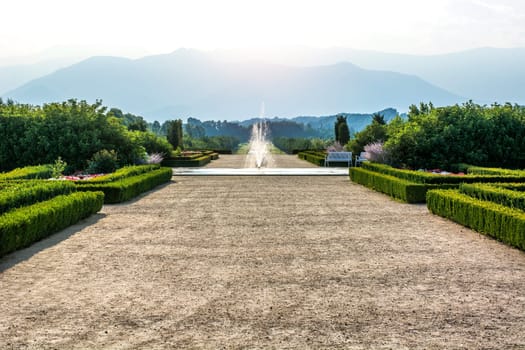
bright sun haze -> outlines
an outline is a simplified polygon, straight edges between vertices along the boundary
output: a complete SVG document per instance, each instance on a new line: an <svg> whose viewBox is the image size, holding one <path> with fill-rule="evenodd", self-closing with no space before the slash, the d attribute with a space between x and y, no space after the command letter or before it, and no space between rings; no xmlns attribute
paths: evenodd
<svg viewBox="0 0 525 350"><path fill-rule="evenodd" d="M90 47L117 55L139 55L170 52L180 47L187 47L209 50L217 48L248 48L294 46L323 47L341 47L421 54L441 53L486 46L507 47L525 46L525 3L519 0L400 0L396 1L384 0L351 1L345 0L314 1L310 0L271 0L259 1L225 0L221 1L207 0L181 1L155 0L142 1L106 0L79 0L74 2L66 0L7 0L2 2L2 20L0 24L0 58L34 53L53 47Z"/></svg>

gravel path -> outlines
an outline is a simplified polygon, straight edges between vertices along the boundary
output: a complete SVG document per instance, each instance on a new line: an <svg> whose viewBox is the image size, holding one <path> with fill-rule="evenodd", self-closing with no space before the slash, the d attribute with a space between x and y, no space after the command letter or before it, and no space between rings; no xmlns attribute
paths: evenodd
<svg viewBox="0 0 525 350"><path fill-rule="evenodd" d="M525 349L525 254L429 213L425 206L403 204L350 182L346 177L175 177L173 182L124 205L104 206L101 213L50 238L0 260L0 349L178 349L182 348L225 349L281 348L309 349Z"/></svg>

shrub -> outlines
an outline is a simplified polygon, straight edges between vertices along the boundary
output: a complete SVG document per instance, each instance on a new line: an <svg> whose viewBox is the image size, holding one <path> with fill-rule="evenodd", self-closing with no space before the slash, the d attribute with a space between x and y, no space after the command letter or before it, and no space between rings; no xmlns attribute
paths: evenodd
<svg viewBox="0 0 525 350"><path fill-rule="evenodd" d="M51 167L52 175L50 175L54 178L59 178L63 173L67 166L67 163L59 156L55 162L49 167Z"/></svg>
<svg viewBox="0 0 525 350"><path fill-rule="evenodd" d="M67 195L60 195L49 200L24 207L11 211L0 216L0 257L21 248L28 246L33 243L73 224L97 212L102 208L104 195L100 192L77 192Z"/></svg>
<svg viewBox="0 0 525 350"><path fill-rule="evenodd" d="M432 213L452 220L458 223L490 236L508 244L523 250L525 249L525 212L514 209L498 204L473 198L456 190L434 190L427 193L427 206Z"/></svg>
<svg viewBox="0 0 525 350"><path fill-rule="evenodd" d="M87 171L89 174L104 173L110 173L114 172L117 168L118 164L118 160L117 153L113 150L109 150L104 149L94 154L92 158L88 162L88 166Z"/></svg>

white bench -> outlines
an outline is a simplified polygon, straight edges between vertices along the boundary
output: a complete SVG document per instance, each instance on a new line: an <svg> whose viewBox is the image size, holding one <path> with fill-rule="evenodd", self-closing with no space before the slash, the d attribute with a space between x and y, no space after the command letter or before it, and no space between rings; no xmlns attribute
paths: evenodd
<svg viewBox="0 0 525 350"><path fill-rule="evenodd" d="M369 160L366 157L366 152L361 152L359 156L357 157L356 158L355 162L355 166L358 166L364 162L366 162Z"/></svg>
<svg viewBox="0 0 525 350"><path fill-rule="evenodd" d="M346 162L349 168L352 164L352 152L328 152L325 158L325 168L327 165L328 167L330 162Z"/></svg>

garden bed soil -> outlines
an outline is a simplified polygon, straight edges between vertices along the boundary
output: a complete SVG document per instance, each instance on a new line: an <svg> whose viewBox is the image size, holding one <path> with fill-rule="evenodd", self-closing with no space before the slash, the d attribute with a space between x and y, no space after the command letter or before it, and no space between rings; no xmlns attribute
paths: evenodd
<svg viewBox="0 0 525 350"><path fill-rule="evenodd" d="M175 349L188 348L217 349L272 348L319 349L525 349L525 254L430 213L424 205L403 204L351 182L345 177L220 177L174 177L174 181L129 203L105 206L100 214L34 245L0 260L0 349Z"/></svg>

